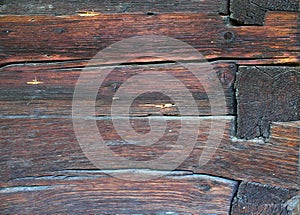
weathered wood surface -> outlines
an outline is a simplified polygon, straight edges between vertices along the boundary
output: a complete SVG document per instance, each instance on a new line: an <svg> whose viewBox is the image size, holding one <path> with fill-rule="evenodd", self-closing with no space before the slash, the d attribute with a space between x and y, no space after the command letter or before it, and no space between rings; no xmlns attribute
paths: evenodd
<svg viewBox="0 0 300 215"><path fill-rule="evenodd" d="M282 124L278 122L271 127L274 134L267 143L260 140L246 140L231 139L233 125L229 117L223 117L223 120L228 120L223 140L209 162L203 166L199 166L199 160L208 137L210 124L214 123L214 130L222 124L221 118L194 118L182 119L190 121L190 125L194 124L193 120L200 120L199 136L192 152L187 158L177 169L182 170L188 170L197 173L220 176L237 180L246 180L285 187L299 188L299 123ZM67 118L63 119L23 119L1 119L1 181L6 181L22 177L39 175L51 171L60 171L68 169L96 169L83 153L76 139L71 119ZM113 152L118 156L141 161L150 160L169 152L170 148L175 146L180 129L180 120L176 117L170 117L167 128L160 141L150 146L137 146L126 142L120 138L114 129L112 123L109 119L98 119L97 124L101 135ZM145 119L133 118L132 123L137 131L143 133L149 131L149 125ZM124 168L124 163L118 164L114 162L112 169ZM101 157L101 151L95 148L95 156ZM179 145L175 150L183 151ZM134 167L125 166L130 169Z"/></svg>
<svg viewBox="0 0 300 215"><path fill-rule="evenodd" d="M299 66L299 8L296 0L261 1L235 0L227 1L219 0L207 1L165 1L156 3L152 1L101 1L91 0L82 2L50 1L15 1L0 1L0 67L0 147L0 209L6 213L100 213L147 213L165 214L172 212L179 214L239 214L299 214L299 197L290 198L299 193L299 165L300 161L299 122L273 122L299 120L299 69L291 66ZM217 61L214 66L225 91L227 102L227 116L201 117L195 116L183 118L190 121L190 127L197 119L201 123L198 139L192 152L172 175L146 182L126 182L107 176L108 172L98 170L83 153L75 137L71 116L71 102L74 86L81 70L97 52L113 43L132 36L150 34L167 36L179 39L194 47L211 62ZM171 102L168 98L153 94L135 101L132 105L132 115L143 116L163 114L169 115L167 128L162 139L152 146L136 146L125 142L115 131L109 117L99 117L97 121L99 130L111 149L119 156L141 161L152 159L168 152L177 140L181 126L176 107L166 108L161 105ZM115 77L103 87L105 96L98 100L96 116L108 115L112 98L119 85L129 76L146 69L165 70L180 77L193 94L199 107L200 115L210 116L208 100L202 88L188 76L186 70L163 59L147 57L134 60L135 65L122 65L114 72ZM214 133L224 120L228 120L222 142L209 162L203 166L199 166L199 159L203 152L211 123L214 122ZM140 133L147 133L150 129L147 117L131 118L131 126ZM236 107L233 85L236 67L240 67L237 88L239 107ZM237 180L250 181L241 183L234 204L229 206L237 188ZM109 169L121 174L124 166L116 165ZM100 66L113 66L119 64L118 60L111 60ZM195 56L175 59L194 63ZM38 85L27 85L35 77L43 83ZM276 67L252 67L252 65L276 65ZM142 174L155 174L158 172L141 170ZM174 51L174 47L164 47L164 51ZM219 177L230 178L236 181L224 180ZM154 55L151 49L145 56ZM219 178L210 177L197 174L207 174ZM239 26L243 24L264 26ZM178 173L181 169L190 173ZM238 122L236 130L235 117ZM255 137L260 139L246 140ZM249 72L242 71L251 68ZM265 70L264 75L259 70ZM276 80L272 82L273 74Z"/></svg>
<svg viewBox="0 0 300 215"><path fill-rule="evenodd" d="M178 0L175 2L171 0L158 1L148 0L144 0L143 2L136 0L118 0L102 1L94 0L80 1L76 0L71 2L67 1L61 1L43 0L42 2L34 0L29 1L23 0L12 2L8 0L1 0L0 15L72 15L77 14L78 11L92 11L102 13L145 13L149 12L158 13L179 12L194 13L198 12L212 14L216 14L220 13L224 14L228 13L228 0L204 0L200 1L196 0Z"/></svg>
<svg viewBox="0 0 300 215"><path fill-rule="evenodd" d="M286 189L278 187L273 187L268 185L264 185L256 183L246 182L242 182L239 187L237 194L232 204L232 214L242 215L243 214L250 214L271 215L275 215L279 214L286 215L298 215L294 212L297 208L293 208L292 205L289 208L287 205L288 201L298 194L296 190Z"/></svg>
<svg viewBox="0 0 300 215"><path fill-rule="evenodd" d="M298 63L299 49L297 38L298 24L298 13L274 13L268 14L266 24L260 27L254 26L238 28L226 25L226 21L220 15L198 14L160 14L152 16L140 14L114 14L110 15L100 14L92 17L72 16L57 17L49 16L0 16L1 24L0 30L2 39L1 50L1 60L0 65L19 62L90 59L99 51L117 41L134 36L145 35L163 35L182 40L197 49L202 55L208 59L261 59L261 63L267 62L278 63ZM150 54L143 50L146 56L153 56L153 49ZM192 56L186 59L179 60L192 60L196 57Z"/></svg>
<svg viewBox="0 0 300 215"><path fill-rule="evenodd" d="M300 120L300 67L284 67L262 66L251 66L247 67L239 67L236 83L237 99L237 111L238 115L237 120L237 136L241 138L248 138L263 137L267 138L269 135L270 126L271 122L291 121Z"/></svg>
<svg viewBox="0 0 300 215"><path fill-rule="evenodd" d="M233 138L228 142L220 145L213 158L204 166L198 167L194 167L193 171L197 173L206 173L214 175L222 175L223 177L232 178L238 180L245 180L289 188L300 188L300 135L300 124L298 120L297 122L275 123L271 124L271 136L267 142L260 140L244 140ZM194 161L190 162L189 158L185 164L191 165ZM190 157L191 159L193 156L193 151Z"/></svg>
<svg viewBox="0 0 300 215"><path fill-rule="evenodd" d="M265 17L267 12L270 11L300 11L300 9L299 4L300 6L299 0L274 0L276 1L268 0L263 1L261 0L230 0L230 18L237 22L240 25L263 25L265 21Z"/></svg>
<svg viewBox="0 0 300 215"><path fill-rule="evenodd" d="M71 115L73 94L78 79L82 71L82 67L86 65L84 62L60 62L62 63L44 64L25 64L9 66L2 68L0 75L1 82L0 87L0 115L34 115L38 116L47 115ZM181 65L169 63L170 64L146 65L118 66L111 72L100 88L96 103L96 116L110 115L112 102L115 99L126 101L130 99L130 95L121 98L114 96L120 86L129 78L138 74L147 74L153 71L158 71L162 74L166 73L181 81L186 87L194 98L198 107L199 115L211 115L211 108L207 93L212 93L217 96L226 97L227 109L223 114L234 115L236 107L233 84L235 80L236 65L232 63L213 63L211 73L215 72L223 86L225 95L215 89L208 88L204 89L202 84L196 79L194 75ZM156 115L161 113L165 115L192 115L191 107L185 107L185 112L180 113L177 107L164 107L161 105L175 103L171 99L159 93L159 89L154 88L153 92L145 93L134 100L131 106L131 115L139 116ZM167 82L168 88L175 99L185 100L184 95L173 79ZM42 83L37 85L26 84L35 78ZM222 106L221 100L218 106ZM211 92L207 90L216 90ZM147 85L146 79L144 84ZM202 71L199 71L200 76Z"/></svg>
<svg viewBox="0 0 300 215"><path fill-rule="evenodd" d="M220 214L225 215L229 213L231 201L236 190L238 182L208 176L198 175L194 175L187 172L179 172L146 182L140 182L124 181L107 175L105 171L64 171L52 173L55 175L27 178L10 181L9 183L0 182L1 213L10 214L17 214L21 213L26 214L95 214ZM141 174L156 174L155 172L147 171L140 171Z"/></svg>

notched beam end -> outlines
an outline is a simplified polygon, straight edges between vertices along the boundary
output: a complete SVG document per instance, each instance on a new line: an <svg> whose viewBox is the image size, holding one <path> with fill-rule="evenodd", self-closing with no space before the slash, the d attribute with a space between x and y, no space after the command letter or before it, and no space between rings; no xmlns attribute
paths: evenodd
<svg viewBox="0 0 300 215"><path fill-rule="evenodd" d="M268 138L270 134L270 124L273 122L286 122L300 120L300 102L299 95L300 71L299 67L259 66L249 66L245 67L240 67L237 76L236 86L237 108L238 115L237 122L237 136L240 138L250 139L260 137Z"/></svg>
<svg viewBox="0 0 300 215"><path fill-rule="evenodd" d="M297 198L297 191L293 189L289 189L277 187L256 183L246 182L242 182L239 187L237 194L234 198L231 210L232 214L290 214L295 215L300 213L297 213L299 203L299 194Z"/></svg>
<svg viewBox="0 0 300 215"><path fill-rule="evenodd" d="M265 25L265 16L268 11L283 11L298 12L300 11L299 4L299 0L281 0L273 1L265 0L267 1L255 0L230 0L230 18L232 19L232 23L236 25Z"/></svg>

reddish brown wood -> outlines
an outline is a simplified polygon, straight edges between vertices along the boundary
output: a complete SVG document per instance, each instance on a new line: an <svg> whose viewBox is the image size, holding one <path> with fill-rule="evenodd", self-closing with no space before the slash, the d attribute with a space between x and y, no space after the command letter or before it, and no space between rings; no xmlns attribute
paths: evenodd
<svg viewBox="0 0 300 215"><path fill-rule="evenodd" d="M285 189L278 187L273 187L268 185L264 185L256 183L246 182L242 182L238 190L237 195L234 199L232 205L232 209L231 211L233 215L250 214L256 214L265 215L276 214L289 215L287 214L295 215L285 204L288 200L297 195L297 191L290 189Z"/></svg>
<svg viewBox="0 0 300 215"><path fill-rule="evenodd" d="M300 67L284 67L262 66L250 66L248 67L240 67L237 76L237 80L236 84L238 109L237 132L237 136L241 138L253 138L261 136L265 138L269 136L270 124L271 122L300 120Z"/></svg>
<svg viewBox="0 0 300 215"><path fill-rule="evenodd" d="M163 35L179 39L194 47L208 59L258 59L270 61L274 63L293 63L298 62L298 54L299 48L297 41L298 22L297 24L298 13L280 13L279 12L269 14L265 26L259 27L255 26L238 28L226 25L220 15L194 14L163 14L152 16L137 14L118 14L108 15L100 14L92 17L72 16L55 17L49 16L4 16L0 18L1 22L1 26L0 30L2 39L1 65L16 62L44 61L86 59L90 59L99 51L115 42L134 36L143 35ZM179 59L182 60L191 60L196 58L192 56L187 59ZM152 54L148 53L143 50L146 56L152 56ZM153 62L153 58L147 60ZM141 62L145 62L144 58Z"/></svg>
<svg viewBox="0 0 300 215"><path fill-rule="evenodd" d="M291 75L290 67L273 67L267 74L276 73L276 77L283 77L281 81L266 81L262 87L257 87L265 77L253 65L266 64L284 64L288 66L299 65L299 8L296 0L261 1L257 0L231 0L230 12L228 1L218 0L189 1L181 0L175 2L169 0L158 2L148 1L102 1L90 0L82 2L74 1L70 4L66 1L23 1L12 2L5 0L0 4L0 38L0 81L0 209L7 213L82 213L109 214L148 213L165 214L169 212L196 214L229 214L231 201L236 189L237 181L220 179L222 177L253 182L242 182L231 210L232 214L299 214L299 191L299 175L300 151L299 140L300 122L272 122L299 120L299 79L298 70ZM236 116L236 111L233 84L235 77L235 66L248 65L251 70L245 80L240 75L237 86L239 105L237 119L238 138L249 138L260 137L260 139L248 140L235 138L235 117L188 117L191 127L196 119L201 122L198 139L193 151L177 169L195 173L175 172L170 176L142 183L121 181L106 175L110 171L99 171L84 155L75 137L71 119L71 101L75 84L81 68L99 51L113 43L132 36L149 34L162 35L179 39L193 46L209 60L218 61L215 68L225 91L227 102L227 114ZM101 133L116 155L141 161L152 159L168 152L175 142L181 127L176 107L165 108L171 101L157 94L135 100L132 106L132 114L137 116L156 115L160 112L171 116L164 136L155 146L141 147L128 144L117 135L109 118L100 117L97 122ZM150 67L155 70L166 70L175 75L181 76L183 81L194 94L201 115L210 115L209 104L201 85L195 83L185 70L162 59L147 57L132 61L143 65L122 65L115 71L113 79L109 79L102 89L104 93L97 104L96 116L108 115L113 94L122 81L129 76ZM222 142L214 155L207 164L199 166L199 157L203 154L204 144L208 137L210 122L214 122L213 132L217 131L224 119L228 120ZM150 131L147 117L136 117L130 121L133 128L142 133ZM33 86L25 84L36 76L43 84ZM259 99L261 94L274 97L270 100L264 98L251 101L252 96ZM195 56L185 57L179 56L177 60L193 61ZM121 165L116 164L110 169L121 174ZM113 60L106 62L110 67L121 62ZM159 173L152 171L140 170L143 175ZM283 10L296 12L265 12L270 10ZM236 24L259 25L264 26L231 26ZM196 173L213 175L217 178L200 175ZM162 65L144 65L155 62ZM163 47L170 52L175 50L171 48ZM145 51L145 57L153 53ZM101 157L105 152L94 154ZM152 107L158 104L164 108ZM252 183L259 182L267 185Z"/></svg>
<svg viewBox="0 0 300 215"><path fill-rule="evenodd" d="M68 62L63 63L45 64L32 64L9 66L3 68L0 74L0 78L2 81L0 85L0 115L34 115L38 116L45 115L71 115L72 101L75 87L80 74L83 72L81 67L86 65L82 62ZM199 115L211 115L211 111L210 102L207 96L208 90L216 90L211 92L219 95L223 97L216 89L203 88L203 83L199 82L186 68L177 64L166 64L152 65L119 66L115 68L102 85L99 91L96 106L96 115L110 115L111 104L113 99L125 101L129 99L129 95L121 98L114 96L118 89L128 78L141 73L146 74L154 70L159 71L163 74L166 72L181 81L189 89L195 100L198 106ZM177 107L161 107L163 104L174 103L171 99L159 93L160 89L153 89L156 93L146 93L138 97L131 105L131 115L157 115L161 113L165 115L192 115L191 107L186 107L185 112L180 113ZM215 77L219 76L222 85L225 93L227 104L227 111L223 114L235 114L235 98L233 86L236 68L235 64L231 63L215 63L211 67L215 69L211 71L216 73ZM174 80L170 80L164 84L172 90L174 98L185 100L184 95L180 90L176 90L178 87ZM34 78L43 83L36 85L27 84L28 80L30 83ZM148 80L144 80L145 87ZM219 106L222 105L220 100Z"/></svg>
<svg viewBox="0 0 300 215"><path fill-rule="evenodd" d="M229 214L230 204L236 189L237 183L233 181L207 176L189 174L188 172L180 172L149 181L141 182L126 181L111 177L105 174L107 172L81 171L66 171L64 172L56 172L52 175L36 178L26 178L12 181L8 183L1 183L0 194L2 213L33 213L46 214L44 213L59 214L82 214L80 213L91 214L198 214ZM150 174L155 175L155 172L147 171L141 171L141 174Z"/></svg>
<svg viewBox="0 0 300 215"><path fill-rule="evenodd" d="M203 166L199 166L199 159L205 145L208 135L210 123L214 121L215 127L215 131L225 117L211 118L207 118L195 118L186 120L200 120L201 123L198 140L191 154L178 168L178 170L189 170L194 172L213 175L240 180L246 180L285 187L299 188L299 123L277 123L272 126L272 135L270 141L266 143L261 140L249 141L235 139L230 137L232 131L229 127L234 126L228 121L223 140L216 152L209 162ZM71 119L1 119L1 181L30 176L38 176L46 172L53 171L58 171L68 169L96 169L82 152L80 147L76 140L72 124ZM130 144L126 144L115 132L110 121L106 119L99 120L98 124L102 137L107 140L111 149L119 156L137 160L151 160L160 156L169 151L169 147L175 144L180 127L179 119L174 117L170 119L166 132L161 140L152 146L144 147L140 147ZM150 131L146 119L131 119L135 129L141 132ZM119 169L123 164L114 164L113 169ZM94 150L99 158L101 158L101 152ZM130 166L126 168L134 168Z"/></svg>

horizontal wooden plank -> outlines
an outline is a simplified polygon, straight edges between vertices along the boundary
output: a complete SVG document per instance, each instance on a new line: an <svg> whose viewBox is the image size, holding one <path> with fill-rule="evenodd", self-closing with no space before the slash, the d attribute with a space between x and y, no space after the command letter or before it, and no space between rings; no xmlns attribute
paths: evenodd
<svg viewBox="0 0 300 215"><path fill-rule="evenodd" d="M161 35L175 38L187 43L199 51L206 59L260 59L262 63L265 60L272 63L298 63L299 48L297 39L298 23L298 12L290 13L269 13L265 26L234 27L226 24L225 20L219 15L201 14L182 14L178 13L168 14L160 14L152 16L141 14L115 14L109 15L101 14L89 17L73 16L54 17L50 16L0 16L1 24L0 30L2 39L0 65L16 62L47 61L89 59L102 49L118 41L135 36L148 35ZM137 53L141 52L150 57L162 51L176 52L180 49L179 60L198 60L199 57L183 55L184 51L179 47L162 47L146 50L139 50L135 47ZM107 61L107 63L118 63L115 58L113 62ZM135 60L145 62L145 58ZM152 57L147 61L153 61Z"/></svg>
<svg viewBox="0 0 300 215"><path fill-rule="evenodd" d="M1 183L0 193L2 213L15 213L64 214L77 214L81 213L90 214L225 214L229 214L230 204L237 186L237 182L208 176L190 174L186 172L174 173L155 180L143 182L138 182L126 181L111 177L105 174L105 172L99 173L92 171L71 171L67 172L58 172L59 176L48 176L36 178L26 178L12 181L7 184ZM140 171L140 174L156 174L150 171Z"/></svg>
<svg viewBox="0 0 300 215"><path fill-rule="evenodd" d="M181 119L191 126L195 125L195 121L199 120L200 125L198 138L192 151L182 164L178 163L178 170L188 170L197 173L213 175L240 180L247 180L285 187L299 187L299 128L297 123L288 126L276 123L272 127L274 135L268 143L261 140L242 140L231 138L233 125L229 117L188 117ZM84 155L76 139L71 118L59 119L55 118L37 119L1 119L1 177L1 181L5 181L26 176L37 176L50 171L59 171L69 169L97 169ZM174 147L181 129L180 117L169 117L167 127L161 139L156 143L150 146L138 146L127 142L117 134L110 119L106 118L97 120L98 127L102 137L106 142L111 150L119 157L141 161L140 168L149 168L148 163L141 163L145 161L150 161L169 153L170 147L178 154L182 153L183 148ZM202 154L205 150L210 148L206 145L211 125L213 125L213 130L217 135L209 137L217 141L218 130L222 128L224 120L228 121L222 141L214 154L214 145L210 145L213 155L210 159L207 154ZM150 131L148 119L144 118L133 118L130 123L136 131L144 134ZM113 160L107 165L107 169L136 168L136 164L118 163ZM99 150L96 146L91 152L94 157L101 159L101 164L108 162L107 152ZM199 162L200 156L211 160L203 166ZM154 168L164 170L164 165ZM177 157L169 161L179 161ZM188 142L187 138L182 142Z"/></svg>
<svg viewBox="0 0 300 215"><path fill-rule="evenodd" d="M204 166L194 169L193 171L198 173L205 172L211 174L221 175L225 177L262 183L282 187L299 189L300 185L300 141L300 125L298 120L294 122L282 123L280 122L271 124L271 135L269 140L265 141L258 139L248 140L233 138L226 144L221 144L214 157L211 161ZM193 163L191 160L190 165Z"/></svg>
<svg viewBox="0 0 300 215"><path fill-rule="evenodd" d="M236 65L232 63L216 63L212 64L212 73L216 73L216 79L218 76L224 90L220 92L215 88L204 88L202 83L186 68L176 63L170 63L168 64L128 65L111 67L112 71L107 77L100 88L96 102L96 116L110 115L112 103L112 101L117 99L121 104L127 101L131 103L131 115L156 115L160 114L169 115L192 115L192 107L186 106L184 112L180 112L176 106L168 107L162 106L165 104L175 104L173 99L181 100L185 100L185 94L175 81L180 80L193 97L198 107L199 115L211 115L210 101L206 93L210 93L223 98L226 97L227 110L223 114L235 114L236 105L233 84L235 79ZM80 74L88 71L82 71L85 64L82 62L64 62L49 64L25 64L8 66L2 69L0 73L1 84L0 85L0 115L71 115L72 107L72 101L75 87ZM162 84L167 86L172 95L171 98L159 92L162 91L153 85L153 92L146 91L136 99L131 101L130 92L121 98L115 95L121 85L125 83L128 79L138 74L147 74L153 71L158 71L162 76L166 73L173 76L173 80L168 80L164 81L159 76L157 81L162 81ZM33 84L27 84L36 78L41 83L37 85ZM141 80L145 86L149 86L146 80ZM214 104L222 107L222 101L219 101L220 104ZM100 76L95 73L95 77Z"/></svg>
<svg viewBox="0 0 300 215"><path fill-rule="evenodd" d="M237 194L232 204L232 214L258 214L262 215L279 214L286 214L297 215L293 214L291 208L286 207L286 203L293 197L297 195L297 191L292 189L288 189L255 183L247 182L242 182L239 187Z"/></svg>
<svg viewBox="0 0 300 215"><path fill-rule="evenodd" d="M299 2L298 0L279 0L273 1L265 0L267 1L255 0L230 0L230 15L231 19L235 20L237 23L247 25L263 25L265 21L265 18L266 12L271 11L300 11Z"/></svg>
<svg viewBox="0 0 300 215"><path fill-rule="evenodd" d="M0 15L65 15L71 15L75 14L79 11L93 11L99 13L143 13L152 12L156 13L177 12L190 12L213 13L217 14L220 13L225 14L227 12L227 6L228 2L223 0L204 0L200 1L196 0L178 0L175 2L171 0L160 1L146 0L142 2L137 0L115 0L105 1L89 0L84 2L76 0L71 3L66 1L58 1L44 0L42 3L34 0L24 1L26 0L19 0L13 3L8 0L2 0L1 2Z"/></svg>
<svg viewBox="0 0 300 215"><path fill-rule="evenodd" d="M243 138L268 137L269 135L270 126L271 122L278 122L300 120L300 67L285 67L263 66L250 66L248 67L239 67L236 84L237 96L238 117L237 122L237 136Z"/></svg>

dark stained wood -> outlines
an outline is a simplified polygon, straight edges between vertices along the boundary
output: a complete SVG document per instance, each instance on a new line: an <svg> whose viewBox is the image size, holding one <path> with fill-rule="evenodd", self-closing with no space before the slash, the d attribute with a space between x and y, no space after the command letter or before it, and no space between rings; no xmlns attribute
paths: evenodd
<svg viewBox="0 0 300 215"><path fill-rule="evenodd" d="M299 166L300 160L299 156L300 146L300 121L295 122L275 123L271 124L271 136L267 142L258 139L250 140L245 140L233 138L229 142L220 145L213 158L204 166L194 168L193 171L199 173L206 173L214 175L222 175L223 177L232 178L238 180L245 180L289 188L300 189L300 177ZM197 147L195 147L194 151L186 161L186 166L197 163L192 157L197 154ZM186 169L190 168L185 166Z"/></svg>
<svg viewBox="0 0 300 215"><path fill-rule="evenodd" d="M237 136L241 138L253 138L261 136L265 138L269 136L270 123L276 121L287 121L300 120L300 68L296 67L251 66L247 67L240 67L237 76L236 88L237 92L237 105L238 109L237 130Z"/></svg>
<svg viewBox="0 0 300 215"><path fill-rule="evenodd" d="M230 18L243 25L263 25L265 21L265 16L267 11L300 11L299 4L299 0L278 0L274 1L270 0L230 0Z"/></svg>
<svg viewBox="0 0 300 215"><path fill-rule="evenodd" d="M0 193L1 205L1 212L9 214L22 212L26 213L51 214L149 214L228 214L230 209L230 204L237 187L237 182L208 176L198 175L194 175L187 172L175 172L158 179L142 182L126 181L108 176L106 171L66 171L64 172L56 172L49 176L44 176L37 178L25 178L11 181L5 184L1 183ZM140 174L151 174L155 176L156 172L146 171L140 171Z"/></svg>
<svg viewBox="0 0 300 215"><path fill-rule="evenodd" d="M96 167L87 159L79 145L75 135L71 117L61 118L29 119L24 118L20 119L1 119L1 157L1 181L34 175L37 176L44 172L71 169L96 169ZM181 127L180 119L177 117L169 117L166 131L158 143L153 144L153 146L143 147L128 143L121 138L114 129L111 119L102 117L97 120L99 131L102 137L113 151L121 157L127 157L128 159L143 160L154 159L168 152L176 143ZM200 120L200 128L201 135L196 145L199 149L200 153L208 134L210 123L221 125L222 119L227 120L225 145L228 143L231 121L233 117L221 117L216 119L209 117L204 118L192 117L188 117L184 120L193 125L195 120ZM131 123L138 132L149 132L148 118L137 117L131 119ZM113 165L113 169L125 168L123 163ZM134 167L129 166L125 169L130 169ZM101 153L105 152L103 151L97 156L101 157ZM175 147L181 151L180 147ZM199 153L196 158L199 159Z"/></svg>
<svg viewBox="0 0 300 215"><path fill-rule="evenodd" d="M177 12L196 13L198 12L212 14L225 13L227 7L228 1L224 0L204 0L200 1L196 0L179 0L175 1L169 0L160 1L146 0L142 1L134 0L112 0L108 1L90 0L82 1L76 0L71 2L67 1L61 1L43 0L42 2L34 0L19 0L16 2L12 2L8 0L1 0L0 15L5 15L73 15L80 11L92 11L102 13L145 13L149 12L158 13Z"/></svg>
<svg viewBox="0 0 300 215"><path fill-rule="evenodd" d="M299 120L300 77L299 66L299 0L218 0L138 1L134 0L108 1L89 0L85 1L20 0L16 1L0 0L0 195L0 214L210 214L277 214L298 215L300 211L300 121L284 122L274 122ZM125 162L106 158L107 153L96 145L91 146L91 154L107 164L99 169L86 157L75 136L71 115L74 87L81 71L92 57L102 49L118 41L134 36L151 34L172 37L185 42L194 47L212 63L226 94L227 110L222 116L211 116L209 102L202 86L183 68L165 59L150 56L160 52L179 53L177 61L195 62L195 56L186 54L183 47L163 47L157 50L142 50L146 57L133 59L129 64L119 66L121 59L108 59L101 67L117 67L99 91L96 109L98 131L114 155L129 159ZM131 112L130 126L141 135L151 131L149 119L163 120L160 114L167 115L167 125L162 138L152 146L140 146L125 141L115 129L110 116L111 99L122 100L128 97L118 98L114 96L120 85L130 76L147 70L165 71L179 78L192 93L198 105L201 117L186 112L179 114L176 106L168 107L172 102L169 98L158 93L154 93L141 96L132 103ZM142 162L153 160L172 151L182 155L185 145L175 144L183 127L191 131L198 120L200 124L198 138L192 151L182 163L176 153L163 165L151 168L147 165L132 165L132 161ZM174 160L178 165L176 170L161 178L140 182L121 180L117 177L160 176ZM213 137L213 145L204 145L212 132L221 135L226 124L222 141L217 147L217 138ZM210 147L213 157L205 156L209 161L202 165L198 162ZM236 67L240 67L236 90L234 86ZM36 85L26 84L35 78L42 83ZM178 89L173 81L168 81L171 89ZM185 137L183 142L191 144L190 138ZM184 99L179 89L176 95ZM86 122L92 122L87 114ZM237 107L235 94L239 102ZM86 133L93 132L85 128ZM121 113L119 118L125 120ZM238 188L239 180L243 180Z"/></svg>
<svg viewBox="0 0 300 215"><path fill-rule="evenodd" d="M233 123L229 117L216 117L194 118L186 118L192 126L195 120L200 120L199 136L192 152L187 158L177 169L193 171L195 173L207 174L240 180L246 180L284 187L299 188L299 123L277 123L272 126L273 135L268 143L261 140L251 140L247 141L231 138ZM96 169L84 155L75 137L71 119L67 118L63 119L50 118L46 119L1 119L1 181L5 181L26 176L37 176L50 171L60 171L68 169ZM104 118L97 121L100 133L109 146L118 156L139 161L145 161L157 158L168 152L175 144L181 127L179 117L171 117L168 121L167 129L160 141L151 146L137 146L127 143L117 135L110 120ZM210 124L214 123L214 132L222 125L222 121L226 120L227 124L222 142L211 159L207 164L199 166L199 159L207 141ZM134 118L130 121L138 132L149 132L149 125L145 119ZM112 169L124 168L124 163L114 163ZM101 153L96 147L94 151L100 159ZM174 149L180 153L183 150L179 147ZM131 165L125 168L133 168Z"/></svg>
<svg viewBox="0 0 300 215"><path fill-rule="evenodd" d="M290 208L286 207L286 202L293 197L297 195L297 191L292 189L288 189L255 183L247 182L242 182L239 187L237 194L232 204L232 209L231 211L233 215L253 214L268 215L275 215L279 214L286 215L290 214L295 215L297 214L292 214Z"/></svg>
<svg viewBox="0 0 300 215"><path fill-rule="evenodd" d="M1 71L0 76L1 81L0 88L0 115L34 115L38 116L45 115L71 115L72 101L75 87L78 79L86 62L62 62L50 64L23 64L4 67ZM170 64L148 65L117 66L107 78L99 90L96 106L96 115L110 115L112 100L115 99L126 101L130 97L118 98L114 96L120 86L129 78L140 73L146 74L154 70L169 74L181 81L192 94L197 104L200 115L211 115L211 110L209 101L207 95L209 88L204 89L202 84L197 81L190 71L178 64ZM161 107L161 105L169 103L175 103L171 99L161 94L152 92L141 95L131 104L131 115L141 116L144 115L156 115L160 113L167 115L191 115L190 107L186 107L185 113L180 113L177 107ZM236 65L232 63L214 63L212 73L215 72L219 78L225 93L227 104L227 110L224 114L234 115L236 107L233 84L235 80ZM180 90L176 90L178 87L174 80L170 80L164 83L173 92L174 97L181 100L185 99ZM36 85L27 84L28 80L30 83L34 78L43 83ZM218 91L210 93L220 94L223 97ZM159 89L152 90L159 92Z"/></svg>
<svg viewBox="0 0 300 215"><path fill-rule="evenodd" d="M0 16L1 24L0 30L2 43L1 48L1 65L19 62L46 61L89 59L105 47L123 39L141 35L161 35L175 38L187 43L197 49L202 55L208 59L259 59L262 64L265 60L270 63L298 63L299 48L297 39L298 23L298 13L274 13L268 14L266 25L261 27L256 26L236 28L226 24L225 20L220 15L200 14L186 14L174 13L172 14L160 14L153 16L141 14L114 14L110 15L100 14L92 17L72 16L55 17L51 16ZM145 56L153 56L157 50L149 50L151 54L144 50ZM199 60L193 56L186 58L181 56L179 60ZM136 61L145 62L145 58ZM152 62L153 58L146 60ZM119 63L110 61L106 63ZM171 52L174 48L170 47Z"/></svg>

